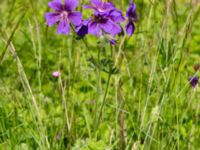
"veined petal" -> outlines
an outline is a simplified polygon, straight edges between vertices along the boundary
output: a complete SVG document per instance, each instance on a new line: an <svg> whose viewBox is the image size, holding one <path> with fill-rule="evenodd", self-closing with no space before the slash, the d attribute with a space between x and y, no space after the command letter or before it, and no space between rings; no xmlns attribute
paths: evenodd
<svg viewBox="0 0 200 150"><path fill-rule="evenodd" d="M86 36L84 35L88 34L88 26L84 25L82 25L77 27L76 28L76 33L81 37Z"/></svg>
<svg viewBox="0 0 200 150"><path fill-rule="evenodd" d="M63 10L62 1L60 0L54 0L50 2L49 1L48 6L56 11L62 11Z"/></svg>
<svg viewBox="0 0 200 150"><path fill-rule="evenodd" d="M86 20L84 20L83 19L82 24L87 26L88 24L91 20L91 18L90 18Z"/></svg>
<svg viewBox="0 0 200 150"><path fill-rule="evenodd" d="M88 33L96 36L100 36L101 32L100 34L101 30L98 23L94 22L92 22L88 24Z"/></svg>
<svg viewBox="0 0 200 150"><path fill-rule="evenodd" d="M132 16L136 13L136 4L135 3L131 3L126 13L126 17L128 17L128 18Z"/></svg>
<svg viewBox="0 0 200 150"><path fill-rule="evenodd" d="M102 0L90 0L90 2L94 5L98 6L102 6L103 4Z"/></svg>
<svg viewBox="0 0 200 150"><path fill-rule="evenodd" d="M89 5L83 5L83 8L86 9L92 9L96 10L97 9L93 6Z"/></svg>
<svg viewBox="0 0 200 150"><path fill-rule="evenodd" d="M126 31L129 36L130 36L134 33L135 27L133 23L131 22L129 22L126 26Z"/></svg>
<svg viewBox="0 0 200 150"><path fill-rule="evenodd" d="M111 2L104 2L102 6L103 9L106 10L110 10L115 9L115 7L113 3Z"/></svg>
<svg viewBox="0 0 200 150"><path fill-rule="evenodd" d="M58 22L60 18L60 14L56 12L50 12L45 14L46 22L48 26L51 26Z"/></svg>
<svg viewBox="0 0 200 150"><path fill-rule="evenodd" d="M81 24L82 18L82 14L79 12L72 12L70 13L69 13L68 17L70 21L71 21L73 25L77 26Z"/></svg>
<svg viewBox="0 0 200 150"><path fill-rule="evenodd" d="M116 9L115 9L111 11L109 15L112 20L117 23L123 22L125 19L121 11Z"/></svg>
<svg viewBox="0 0 200 150"><path fill-rule="evenodd" d="M107 21L107 22L103 24L102 22L101 27L105 32L106 32L112 35L112 36L116 36L115 35L120 33L121 31L121 27L117 24L110 20Z"/></svg>
<svg viewBox="0 0 200 150"><path fill-rule="evenodd" d="M116 24L118 23L113 23L112 28L110 33L113 37L117 34L121 33L122 31L122 30L120 26L121 25Z"/></svg>
<svg viewBox="0 0 200 150"><path fill-rule="evenodd" d="M58 34L69 34L70 30L70 26L68 22L66 21L68 20L63 19L65 20L63 20L59 22L57 30Z"/></svg>
<svg viewBox="0 0 200 150"><path fill-rule="evenodd" d="M100 24L100 26L105 32L110 33L112 29L113 25L113 23L112 22L108 20L108 21L105 22Z"/></svg>
<svg viewBox="0 0 200 150"><path fill-rule="evenodd" d="M77 7L79 2L77 1L79 0L65 0L65 9L68 11L72 11L73 10Z"/></svg>
<svg viewBox="0 0 200 150"><path fill-rule="evenodd" d="M82 7L85 9L91 9L95 10L94 13L95 15L102 14L100 15L105 15L109 14L110 11L114 9L115 9L115 7L113 3L109 2L102 2L102 0L91 0L89 1L93 4L92 5L88 5Z"/></svg>

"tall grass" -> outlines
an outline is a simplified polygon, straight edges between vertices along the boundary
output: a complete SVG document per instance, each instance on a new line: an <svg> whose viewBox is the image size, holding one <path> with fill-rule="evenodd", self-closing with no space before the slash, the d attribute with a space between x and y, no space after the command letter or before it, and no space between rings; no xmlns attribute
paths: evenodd
<svg viewBox="0 0 200 150"><path fill-rule="evenodd" d="M105 45L96 38L90 35L83 39L79 39L71 33L69 36L57 35L54 28L49 28L45 25L44 14L48 10L47 6L48 0L31 0L27 1L19 0L0 1L0 14L1 18L0 25L0 150L15 149L58 149L87 150L92 149L96 150L111 149L131 150L142 149L199 149L200 133L200 101L199 86L194 89L189 85L188 76L199 75L199 71L194 71L193 66L200 62L200 33L199 29L200 17L200 5L198 1L178 0L159 1L135 0L139 17L133 37L120 37L116 46ZM125 11L128 6L128 1L119 0L114 2L117 6ZM52 71L61 71L61 76L57 78L52 76ZM88 1L80 1L85 4Z"/></svg>

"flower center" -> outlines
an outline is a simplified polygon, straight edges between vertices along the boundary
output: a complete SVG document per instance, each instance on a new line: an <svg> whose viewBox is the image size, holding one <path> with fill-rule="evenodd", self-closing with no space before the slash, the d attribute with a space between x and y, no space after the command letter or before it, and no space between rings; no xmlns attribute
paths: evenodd
<svg viewBox="0 0 200 150"><path fill-rule="evenodd" d="M62 13L61 11L61 17L62 21L63 19L67 19L68 17L68 12L67 11L63 11Z"/></svg>
<svg viewBox="0 0 200 150"><path fill-rule="evenodd" d="M108 20L105 18L101 15L96 16L94 16L96 15L92 16L93 20L94 21L98 23L104 23Z"/></svg>

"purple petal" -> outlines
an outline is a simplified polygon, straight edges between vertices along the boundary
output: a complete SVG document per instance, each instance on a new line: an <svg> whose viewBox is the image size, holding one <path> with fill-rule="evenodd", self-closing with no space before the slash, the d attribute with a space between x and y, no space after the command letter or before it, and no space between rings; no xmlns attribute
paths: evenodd
<svg viewBox="0 0 200 150"><path fill-rule="evenodd" d="M100 26L105 32L110 33L113 27L113 23L112 22L108 20L109 21L104 22L106 23L101 23Z"/></svg>
<svg viewBox="0 0 200 150"><path fill-rule="evenodd" d="M196 76L192 76L194 77L189 77L189 79L188 79L192 87L195 88L197 86L198 82L198 77Z"/></svg>
<svg viewBox="0 0 200 150"><path fill-rule="evenodd" d="M102 4L102 0L90 0L90 2L94 5L98 6L102 6L103 2Z"/></svg>
<svg viewBox="0 0 200 150"><path fill-rule="evenodd" d="M129 20L130 21L134 22L138 20L138 16L136 12L136 7L135 3L131 3L126 13L126 16Z"/></svg>
<svg viewBox="0 0 200 150"><path fill-rule="evenodd" d="M63 10L62 1L60 0L55 0L50 2L49 1L48 6L56 11L62 11Z"/></svg>
<svg viewBox="0 0 200 150"><path fill-rule="evenodd" d="M83 8L86 9L92 9L96 10L97 9L93 6L89 5L83 5Z"/></svg>
<svg viewBox="0 0 200 150"><path fill-rule="evenodd" d="M134 13L135 13L136 9L136 4L135 3L131 3L129 6L128 10L127 11L126 16L129 17Z"/></svg>
<svg viewBox="0 0 200 150"><path fill-rule="evenodd" d="M73 25L77 26L81 24L82 18L82 14L79 12L72 12L70 13L69 13L68 17L70 21L71 21Z"/></svg>
<svg viewBox="0 0 200 150"><path fill-rule="evenodd" d="M46 22L48 26L51 26L58 22L60 18L60 14L56 12L50 12L45 14Z"/></svg>
<svg viewBox="0 0 200 150"><path fill-rule="evenodd" d="M111 30L111 34L113 37L117 34L121 33L122 31L121 27L117 24L115 23L113 23L113 26Z"/></svg>
<svg viewBox="0 0 200 150"><path fill-rule="evenodd" d="M78 0L65 0L65 8L67 11L71 11L75 9L78 5Z"/></svg>
<svg viewBox="0 0 200 150"><path fill-rule="evenodd" d="M114 3L108 2L102 2L102 0L91 0L89 1L93 4L91 6L87 6L87 5L82 7L85 9L92 9L96 11L94 13L95 15L102 14L100 15L105 14L110 13L108 12L116 8L115 7L113 4Z"/></svg>
<svg viewBox="0 0 200 150"><path fill-rule="evenodd" d="M120 33L121 31L121 27L117 24L110 20L109 20L105 23L101 23L101 27L105 32L110 33L114 38L115 35Z"/></svg>
<svg viewBox="0 0 200 150"><path fill-rule="evenodd" d="M88 26L83 25L83 26L76 28L76 30L77 34L81 37L86 36L84 35L88 34Z"/></svg>
<svg viewBox="0 0 200 150"><path fill-rule="evenodd" d="M92 20L90 19L86 19L88 20L84 20L83 19L82 24L88 26L88 23Z"/></svg>
<svg viewBox="0 0 200 150"><path fill-rule="evenodd" d="M61 21L58 25L58 26L57 30L58 34L69 34L70 30L70 26L68 22L67 23L67 19L66 21L65 19Z"/></svg>
<svg viewBox="0 0 200 150"><path fill-rule="evenodd" d="M105 2L100 5L98 5L96 6L95 15L102 14L100 15L105 15L109 14L110 11L116 8L115 7L112 3L107 3Z"/></svg>
<svg viewBox="0 0 200 150"><path fill-rule="evenodd" d="M109 2L106 3L105 1L102 6L102 9L105 10L110 10L115 9L115 7L113 3Z"/></svg>
<svg viewBox="0 0 200 150"><path fill-rule="evenodd" d="M134 33L135 27L133 23L131 22L129 22L126 26L126 31L129 36L130 36Z"/></svg>
<svg viewBox="0 0 200 150"><path fill-rule="evenodd" d="M117 42L113 39L111 39L110 42L111 45L115 45L116 43Z"/></svg>
<svg viewBox="0 0 200 150"><path fill-rule="evenodd" d="M81 37L86 36L84 35L88 34L88 20L83 20L81 24L80 25L76 27L76 33Z"/></svg>
<svg viewBox="0 0 200 150"><path fill-rule="evenodd" d="M119 10L115 9L111 11L109 15L112 20L117 23L123 22L125 19L123 16L122 12Z"/></svg>
<svg viewBox="0 0 200 150"><path fill-rule="evenodd" d="M100 30L99 24L96 23L96 22L92 22L88 24L88 33L96 36L100 36L101 32L101 28Z"/></svg>

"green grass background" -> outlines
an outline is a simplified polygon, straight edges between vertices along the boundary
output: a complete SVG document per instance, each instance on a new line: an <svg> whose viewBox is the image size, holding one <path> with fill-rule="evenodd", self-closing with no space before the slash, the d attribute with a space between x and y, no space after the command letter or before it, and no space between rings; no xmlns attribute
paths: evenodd
<svg viewBox="0 0 200 150"><path fill-rule="evenodd" d="M193 66L200 62L200 2L196 0L135 0L139 17L135 33L131 38L121 36L117 41L118 45L113 47L98 44L98 38L89 35L83 40L79 40L72 33L68 36L56 34L56 27L46 28L44 13L51 10L47 7L48 0L0 0L0 149L5 150L53 149L58 150L62 149L83 150L135 150L139 149L160 150L178 149L183 150L200 150L200 90L198 86L193 90L188 82L188 77L200 73L194 71ZM87 59L92 58L97 59L99 47L103 47L100 52L101 59L108 59L112 53L111 59L116 65L118 72L112 76L108 85L106 100L99 123L96 122L106 91L108 74L98 68ZM113 2L125 12L128 6L128 1L118 0ZM54 70L60 70L61 75L58 79L51 75ZM90 15L90 11L84 11L84 18ZM78 9L81 10L81 5L87 2L82 0Z"/></svg>

